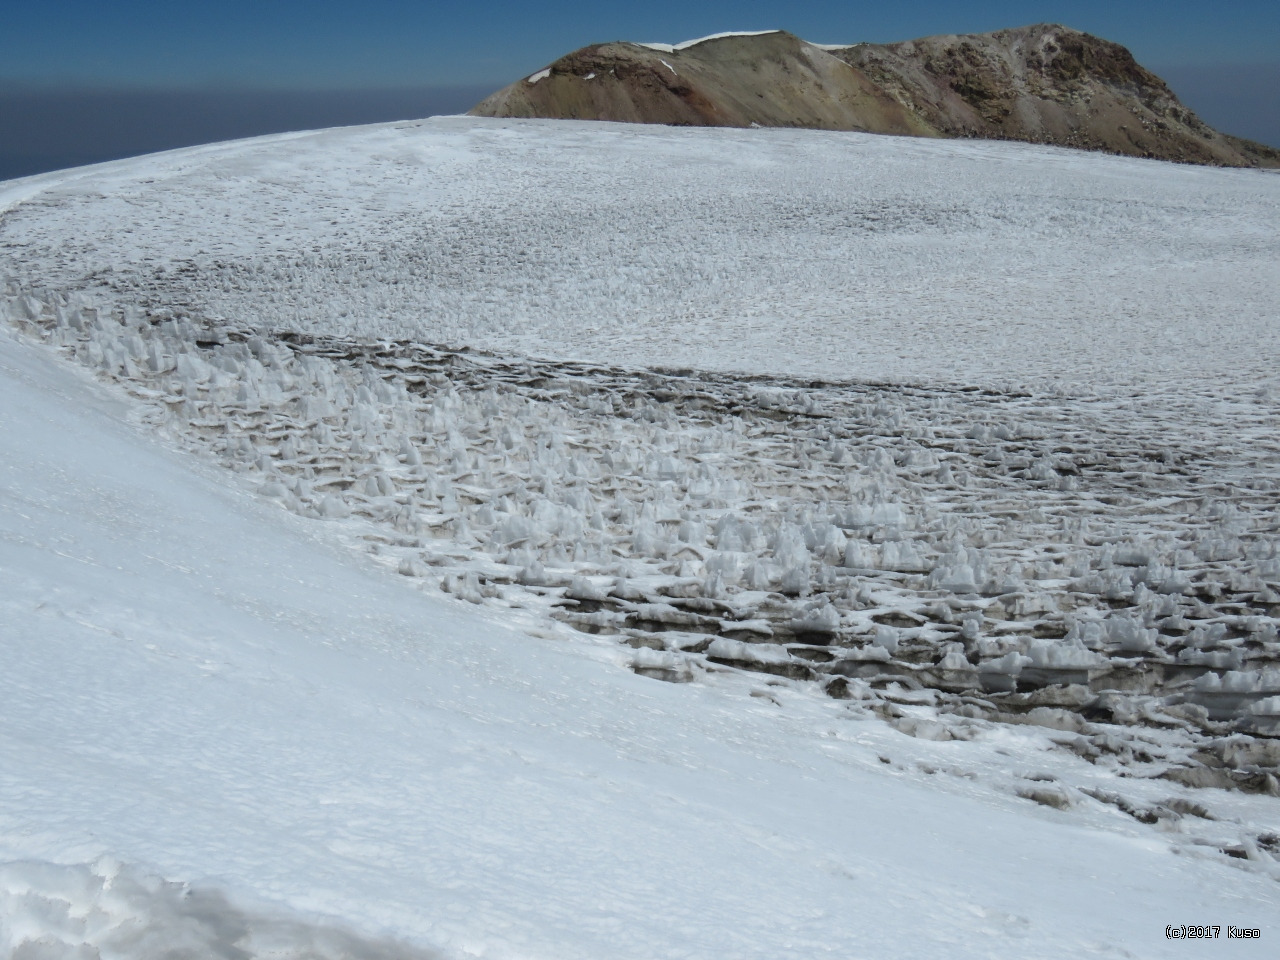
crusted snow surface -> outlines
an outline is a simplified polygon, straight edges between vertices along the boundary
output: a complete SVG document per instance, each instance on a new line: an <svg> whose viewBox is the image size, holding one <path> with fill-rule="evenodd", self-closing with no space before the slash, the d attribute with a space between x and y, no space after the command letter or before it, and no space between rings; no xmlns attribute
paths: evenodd
<svg viewBox="0 0 1280 960"><path fill-rule="evenodd" d="M374 339L384 337L484 346L498 353L814 377L987 385L1001 381L1088 393L1102 387L1135 395L1212 396L1236 383L1276 391L1280 381L1271 351L1280 280L1274 227L1280 206L1280 175L1156 163L1032 145L902 138L821 131L689 129L583 122L443 118L306 135L142 161L44 183L38 197L9 211L0 238L4 271L24 289L89 289L126 304L179 308L238 327Z"/></svg>
<svg viewBox="0 0 1280 960"><path fill-rule="evenodd" d="M1163 925L1172 916L1215 915L1263 926L1277 905L1271 858L1247 825L1266 811L1242 798L1208 838L1182 825L1202 817L1175 784L1158 785L1155 805L1081 788L1086 762L1053 749L1053 736L969 720L960 739L899 687L907 712L890 727L873 710L829 698L813 685L690 664L677 652L637 652L648 674L626 670L625 646L550 626L526 600L501 615L447 599L422 579L387 575L335 546L324 525L276 510L231 473L183 459L142 432L137 401L97 387L9 338L0 339L0 407L4 669L0 677L0 950L14 957L272 956L277 957L797 957L862 951L903 956L1111 955L1139 944L1164 956ZM754 645L724 639L716 650L738 659ZM1126 802L1162 829L1115 811ZM776 645L758 656L762 664L781 661ZM1223 857L1226 844L1252 860Z"/></svg>
<svg viewBox="0 0 1280 960"><path fill-rule="evenodd" d="M6 272L0 317L111 384L134 419L220 474L273 539L303 535L362 556L356 596L395 612L394 595L446 619L432 643L485 642L471 663L506 662L503 643L524 644L497 692L450 688L436 661L403 679L483 707L487 724L596 729L596 710L642 728L649 747L723 724L753 757L730 765L787 793L786 831L762 808L749 814L795 851L832 825L802 784L828 781L805 751L858 770L857 804L922 784L950 845L956 797L1044 825L1037 849L1123 841L1142 856L1089 870L1100 877L1178 853L1153 870L1193 900L1225 870L1244 899L1274 912L1280 755L1280 538L1275 347L1262 335L1274 318L1280 179L1252 172L1192 169L1008 144L935 143L811 132L642 130L595 125L452 120L376 127L154 158L7 185L16 200L0 225ZM292 873L173 826L181 856L137 825L90 843L42 805L61 766L35 764L5 802L41 843L13 844L12 858L86 865L111 854L175 881L204 880L430 947L591 955L594 948L518 911L513 933L479 932L558 869L603 877L597 860L545 859L543 832L504 854L520 877L492 890L473 872L448 903L483 898L490 912L455 921L444 907L405 917L397 904L436 901L424 884L366 915L386 890L358 872L346 881L369 899L348 905L316 852ZM703 831L709 793L736 797L713 738L687 746L678 812L654 824L675 848ZM811 956L855 936L821 906L803 923L778 906L771 931L734 955ZM553 809L599 771L559 741L528 748L558 774L519 774L504 797L532 790ZM611 899L599 921L627 934L610 955L724 955L649 924ZM329 772L363 735L386 738L369 769L423 746L396 709L295 764ZM357 816L369 863L437 852L437 834L392 837L388 814ZM309 625L343 650L400 650L361 601L332 627ZM1103 915L1072 951L1160 953L1163 923L1148 937ZM994 913L927 913L919 951L936 948L943 925L973 932ZM948 884L957 876L898 821L883 834ZM273 590L264 568L308 569L272 553L216 561ZM413 756L404 804L440 811L415 785L440 760L438 747ZM50 488L125 452L17 480L14 489ZM636 877L693 903L705 895L665 879L683 860ZM635 811L622 799L616 815L577 811L602 837ZM299 666L271 691L329 688ZM298 826L314 837L353 813L349 804ZM1125 888L1080 882L1090 911ZM984 878L1010 870L984 859L966 845L969 868ZM687 855L715 858L729 841L714 831ZM157 637L203 616L158 613ZM77 630L110 618L110 605L73 615ZM226 638L218 630L198 638L213 665ZM16 542L59 544L75 535L26 532ZM321 741L313 709L282 702ZM461 757L489 742L465 724ZM475 827L450 805L442 816L462 833ZM562 913L588 908L555 886ZM1008 910L1023 933L1046 921ZM756 901L725 875L732 902ZM231 591L235 609L270 610ZM899 892L920 880L899 864ZM1050 869L1018 882L1043 890ZM825 928L829 940L781 938ZM69 703L90 674L71 674ZM867 305L892 309L893 331ZM481 762L479 779L510 774Z"/></svg>
<svg viewBox="0 0 1280 960"><path fill-rule="evenodd" d="M35 860L0 863L0 947L11 960L98 960L102 958L274 958L286 960L440 960L441 954L384 938L362 937L316 916L300 915L273 905L247 907L231 900L216 886L170 881L104 855L91 863L62 864Z"/></svg>

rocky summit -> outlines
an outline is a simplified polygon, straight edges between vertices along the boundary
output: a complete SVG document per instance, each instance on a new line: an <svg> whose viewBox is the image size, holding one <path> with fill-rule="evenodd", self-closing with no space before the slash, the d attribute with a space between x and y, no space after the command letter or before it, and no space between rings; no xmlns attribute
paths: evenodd
<svg viewBox="0 0 1280 960"><path fill-rule="evenodd" d="M1199 164L1280 167L1280 150L1214 131L1187 108L1158 76L1141 66L1124 46L1059 25L1044 24L983 34L935 36L893 44L815 45L784 31L719 35L676 45L614 42L584 47L491 95L470 111L474 116L579 119L699 126L796 127L922 136L1010 139Z"/></svg>

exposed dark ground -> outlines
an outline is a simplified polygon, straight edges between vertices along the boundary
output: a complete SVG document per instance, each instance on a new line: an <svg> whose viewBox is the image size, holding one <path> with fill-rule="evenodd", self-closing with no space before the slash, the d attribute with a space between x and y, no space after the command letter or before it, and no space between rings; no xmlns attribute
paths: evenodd
<svg viewBox="0 0 1280 960"><path fill-rule="evenodd" d="M995 32L932 36L891 44L863 43L823 50L786 31L723 36L677 48L614 42L590 44L564 55L530 78L520 78L476 104L469 114L482 117L599 120L681 126L802 128L948 138L1011 140L1185 163L1239 167L1280 168L1280 150L1214 127L1184 104L1159 75L1140 64L1125 46L1055 23L1039 23ZM1258 98L1251 85L1236 76L1214 88L1218 95ZM1204 80L1203 71L1192 73L1192 80Z"/></svg>

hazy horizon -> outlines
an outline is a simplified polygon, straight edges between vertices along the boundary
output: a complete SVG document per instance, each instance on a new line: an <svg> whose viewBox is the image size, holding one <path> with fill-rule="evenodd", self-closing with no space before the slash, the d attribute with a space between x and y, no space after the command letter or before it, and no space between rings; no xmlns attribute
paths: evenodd
<svg viewBox="0 0 1280 960"><path fill-rule="evenodd" d="M1126 46L1140 62L1165 78L1188 106L1221 131L1280 147L1280 61L1273 44L1280 31L1280 7L1271 0L1243 0L1215 7L1175 0L1154 11L1148 0L1007 0L921 0L909 6L850 5L836 0L796 0L784 8L765 0L711 0L694 6L680 0L654 0L644 5L587 8L553 0L534 9L511 0L470 7L404 0L367 0L356 7L343 0L229 0L213 5L124 0L109 5L83 0L12 4L0 35L0 179L172 148L271 133L463 112L488 94L586 44L620 39L677 42L728 30L784 29L818 43L894 42L927 35L978 33L1039 23L1059 23Z"/></svg>
<svg viewBox="0 0 1280 960"><path fill-rule="evenodd" d="M0 180L182 147L275 133L462 113L514 77L481 84L342 89L204 89L92 88L86 85L10 85L0 91ZM1187 105L1214 129L1280 148L1280 64L1223 64L1152 67Z"/></svg>
<svg viewBox="0 0 1280 960"><path fill-rule="evenodd" d="M464 112L494 89L487 86L401 88L362 90L184 90L37 88L0 91L0 180L182 147L282 132L373 123ZM19 131L20 136L1 136L8 131Z"/></svg>

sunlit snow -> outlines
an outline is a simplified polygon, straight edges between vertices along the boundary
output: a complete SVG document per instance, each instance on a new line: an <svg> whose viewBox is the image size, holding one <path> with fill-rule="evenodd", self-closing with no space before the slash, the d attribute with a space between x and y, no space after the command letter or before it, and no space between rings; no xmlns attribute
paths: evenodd
<svg viewBox="0 0 1280 960"><path fill-rule="evenodd" d="M758 36L781 32L777 30L765 30L761 31L754 31L722 32L674 44L658 43L636 43L635 45L644 47L661 52L671 53L687 49L708 41L734 37Z"/></svg>
<svg viewBox="0 0 1280 960"><path fill-rule="evenodd" d="M1280 554L1276 303L1280 301L1280 179L1268 173L1186 167L1031 146L773 130L713 130L451 118L220 144L0 185L0 505L4 669L0 689L0 948L47 941L153 957L168 940L296 956L695 957L1180 955L1164 924L1199 921L1266 927L1280 878ZM1267 956L1267 932L1231 952Z"/></svg>

